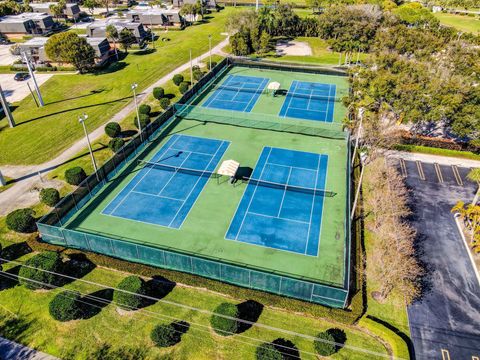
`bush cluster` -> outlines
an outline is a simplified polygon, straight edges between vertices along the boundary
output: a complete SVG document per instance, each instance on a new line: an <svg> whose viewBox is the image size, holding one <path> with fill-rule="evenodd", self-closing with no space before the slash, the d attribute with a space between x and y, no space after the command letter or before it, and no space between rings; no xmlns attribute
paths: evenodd
<svg viewBox="0 0 480 360"><path fill-rule="evenodd" d="M40 201L45 204L51 207L55 206L59 201L60 199L60 195L58 190L54 188L45 188L40 191Z"/></svg>
<svg viewBox="0 0 480 360"><path fill-rule="evenodd" d="M181 333L177 330L175 328L173 324L163 324L157 326L152 330L151 335L151 340L154 342L156 346L163 347L169 347L174 345L181 341Z"/></svg>
<svg viewBox="0 0 480 360"><path fill-rule="evenodd" d="M283 360L283 356L281 352L271 343L264 343L260 345L259 345L256 350L256 359L259 360Z"/></svg>
<svg viewBox="0 0 480 360"><path fill-rule="evenodd" d="M79 185L82 181L86 179L86 174L82 167L76 166L65 171L65 180L66 180L68 184L75 185Z"/></svg>
<svg viewBox="0 0 480 360"><path fill-rule="evenodd" d="M165 92L163 88L161 87L155 87L153 90L153 95L155 99L159 100L163 98L165 94Z"/></svg>
<svg viewBox="0 0 480 360"><path fill-rule="evenodd" d="M238 321L234 319L225 318L224 316L235 318L239 318L239 310L235 304L227 303L221 303L214 311L215 314L210 318L211 325L213 329L216 333L220 335L225 336L231 335L236 333L238 329ZM223 316L218 316L222 314Z"/></svg>
<svg viewBox="0 0 480 360"><path fill-rule="evenodd" d="M80 302L81 294L77 291L67 291L69 290L58 293L50 302L49 305L49 313L55 320L63 322L69 321L81 318L83 315L82 307Z"/></svg>
<svg viewBox="0 0 480 360"><path fill-rule="evenodd" d="M46 251L32 257L26 261L24 265L22 265L19 271L19 283L24 285L30 289L50 289L50 285L54 285L58 283L58 275L53 274L62 272L63 263L59 253L52 251Z"/></svg>
<svg viewBox="0 0 480 360"><path fill-rule="evenodd" d="M114 292L113 296L113 300L117 306L125 310L135 310L142 306L144 299L141 295L146 295L146 285L143 279L137 276L128 276L121 281L118 285ZM125 291L118 291L123 290Z"/></svg>
<svg viewBox="0 0 480 360"><path fill-rule="evenodd" d="M177 75L174 75L172 80L173 82L176 86L180 86L181 83L184 82L184 76L180 74L175 74Z"/></svg>
<svg viewBox="0 0 480 360"><path fill-rule="evenodd" d="M115 138L119 136L121 132L121 127L118 123L114 122L110 122L106 124L105 129L105 133L111 138Z"/></svg>
<svg viewBox="0 0 480 360"><path fill-rule="evenodd" d="M18 209L11 212L7 215L6 220L6 224L9 229L17 232L24 233L30 233L36 231L36 221L34 216L35 214L34 210L27 208L22 209Z"/></svg>
<svg viewBox="0 0 480 360"><path fill-rule="evenodd" d="M164 109L167 109L170 104L170 99L166 98L161 98L159 102L161 107Z"/></svg>
<svg viewBox="0 0 480 360"><path fill-rule="evenodd" d="M141 104L138 108L139 113L140 115L144 114L146 115L150 115L151 111L151 106L147 104Z"/></svg>
<svg viewBox="0 0 480 360"><path fill-rule="evenodd" d="M119 150L124 146L125 142L122 138L114 137L116 138L113 138L109 141L108 146L113 152L117 152Z"/></svg>
<svg viewBox="0 0 480 360"><path fill-rule="evenodd" d="M145 114L140 114L139 116L141 129L143 130L150 122L150 118L149 115ZM134 120L134 125L137 129L139 128L138 123L137 117L135 117Z"/></svg>
<svg viewBox="0 0 480 360"><path fill-rule="evenodd" d="M179 86L179 90L181 94L185 94L188 91L189 87L189 83L187 82L181 82Z"/></svg>

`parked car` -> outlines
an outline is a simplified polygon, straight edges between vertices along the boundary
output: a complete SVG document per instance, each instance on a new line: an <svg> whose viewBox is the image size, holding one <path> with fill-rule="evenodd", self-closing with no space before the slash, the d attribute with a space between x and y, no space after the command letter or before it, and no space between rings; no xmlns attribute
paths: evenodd
<svg viewBox="0 0 480 360"><path fill-rule="evenodd" d="M85 23L89 22L93 22L94 20L94 18L90 17L86 16L88 17L84 17L80 19L80 21Z"/></svg>
<svg viewBox="0 0 480 360"><path fill-rule="evenodd" d="M0 38L0 45L5 45L10 44L10 41L8 39L4 38Z"/></svg>
<svg viewBox="0 0 480 360"><path fill-rule="evenodd" d="M19 81L23 81L29 78L29 74L24 72L18 72L20 73L16 73L14 77L14 80Z"/></svg>

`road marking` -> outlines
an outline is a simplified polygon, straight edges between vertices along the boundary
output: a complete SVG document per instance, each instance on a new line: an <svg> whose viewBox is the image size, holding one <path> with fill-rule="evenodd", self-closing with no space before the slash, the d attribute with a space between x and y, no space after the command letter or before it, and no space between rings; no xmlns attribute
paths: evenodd
<svg viewBox="0 0 480 360"><path fill-rule="evenodd" d="M438 163L434 163L434 167L436 172L437 177L439 181L439 183L444 183L444 181L442 173L440 167Z"/></svg>
<svg viewBox="0 0 480 360"><path fill-rule="evenodd" d="M420 179L425 181L426 180L425 175L423 171L423 169L420 161L416 160L416 163L420 178Z"/></svg>
<svg viewBox="0 0 480 360"><path fill-rule="evenodd" d="M403 177L406 178L408 175L406 166L405 161L404 159L400 158L400 164L401 172Z"/></svg>
<svg viewBox="0 0 480 360"><path fill-rule="evenodd" d="M456 181L459 186L463 186L463 182L458 170L458 169L456 165L452 165L452 170L455 177ZM480 360L479 358L478 360Z"/></svg>
<svg viewBox="0 0 480 360"><path fill-rule="evenodd" d="M449 351L444 349L441 349L442 359L445 360L451 360L450 357Z"/></svg>

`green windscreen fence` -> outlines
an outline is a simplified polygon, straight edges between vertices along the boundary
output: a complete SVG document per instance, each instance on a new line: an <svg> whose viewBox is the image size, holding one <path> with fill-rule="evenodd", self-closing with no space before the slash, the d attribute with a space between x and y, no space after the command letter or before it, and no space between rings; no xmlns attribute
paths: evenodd
<svg viewBox="0 0 480 360"><path fill-rule="evenodd" d="M181 119L191 117L201 121L213 121L227 123L231 125L276 131L286 131L315 136L321 136L347 140L348 147L348 136L338 127L328 125L319 127L297 126L278 123L272 118L245 117L246 113L241 113L242 118L229 112L221 115L219 110L206 112L189 105L178 105L170 107L143 130L141 138L138 134L100 168L81 183L73 192L66 196L47 214L39 220L37 224L42 240L49 243L98 253L122 259L168 269L186 272L235 285L268 292L338 308L343 308L347 306L349 284L347 279L343 287L334 286L263 269L254 268L247 265L227 263L221 259L208 259L195 254L186 254L172 249L168 249L88 232L69 229L63 225L101 190L114 177L122 172L125 166L137 159L153 139L168 135ZM232 59L225 59L190 89L180 100L179 104L187 104L226 71L232 63ZM350 206L347 204L347 225ZM347 250L346 258L349 259L349 251ZM348 228L346 234L351 234ZM347 180L349 186L349 174Z"/></svg>

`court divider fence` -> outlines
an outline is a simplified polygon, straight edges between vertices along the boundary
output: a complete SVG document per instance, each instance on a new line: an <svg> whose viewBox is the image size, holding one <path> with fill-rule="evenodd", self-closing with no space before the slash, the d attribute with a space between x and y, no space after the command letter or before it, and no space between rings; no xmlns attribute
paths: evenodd
<svg viewBox="0 0 480 360"><path fill-rule="evenodd" d="M69 229L65 225L72 216L80 211L104 187L128 165L145 150L152 141L167 136L181 119L175 116L176 106L171 106L142 130L142 137L138 134L97 170L97 174L90 175L72 192L66 196L48 213L37 221L37 225L42 241L57 245L80 249L157 267L185 272L244 287L268 292L338 308L346 308L349 293L350 235L349 221L350 205L350 162L347 158L348 165L347 184L348 189L345 228L347 240L346 255L348 262L346 266L344 286L339 286L270 270L237 263L231 263L219 258L207 258L194 254L189 254L173 249L126 239L111 235ZM225 58L182 96L178 103L187 104L216 78L220 77L235 63L235 59ZM344 138L349 148L349 137L344 134Z"/></svg>

